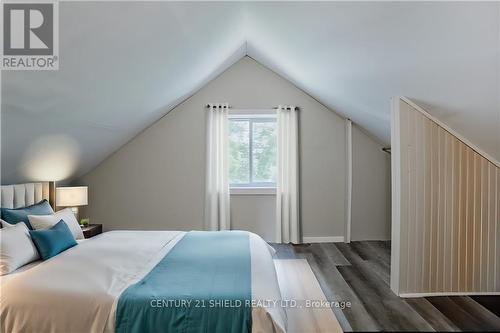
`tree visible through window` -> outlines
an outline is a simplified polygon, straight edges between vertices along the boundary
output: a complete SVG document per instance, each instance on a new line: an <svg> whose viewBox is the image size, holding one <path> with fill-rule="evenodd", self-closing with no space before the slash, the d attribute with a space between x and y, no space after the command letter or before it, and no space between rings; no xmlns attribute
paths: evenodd
<svg viewBox="0 0 500 333"><path fill-rule="evenodd" d="M276 117L251 117L239 116L237 117L231 117L229 121L229 179L231 187L274 187L276 183Z"/></svg>

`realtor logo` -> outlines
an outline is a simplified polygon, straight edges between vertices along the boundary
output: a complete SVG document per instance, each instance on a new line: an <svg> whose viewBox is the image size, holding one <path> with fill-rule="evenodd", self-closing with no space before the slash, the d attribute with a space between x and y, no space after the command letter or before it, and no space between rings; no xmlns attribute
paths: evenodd
<svg viewBox="0 0 500 333"><path fill-rule="evenodd" d="M56 2L22 3L17 2L13 3L3 3L2 8L3 28L2 59L1 68L13 70L54 70L58 69L58 29L57 18L58 10Z"/></svg>

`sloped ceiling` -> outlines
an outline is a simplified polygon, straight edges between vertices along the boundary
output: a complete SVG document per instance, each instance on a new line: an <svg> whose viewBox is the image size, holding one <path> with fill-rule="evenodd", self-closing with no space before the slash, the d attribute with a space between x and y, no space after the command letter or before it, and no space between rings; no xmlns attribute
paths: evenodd
<svg viewBox="0 0 500 333"><path fill-rule="evenodd" d="M2 184L31 180L64 180L84 174L157 119L246 54L283 76L333 110L353 120L384 142L390 143L389 98L398 95L408 96L496 158L500 158L500 3L369 3L353 2L283 3L257 3L89 2L61 2L60 7L60 67L58 71L2 72L2 112L1 116Z"/></svg>

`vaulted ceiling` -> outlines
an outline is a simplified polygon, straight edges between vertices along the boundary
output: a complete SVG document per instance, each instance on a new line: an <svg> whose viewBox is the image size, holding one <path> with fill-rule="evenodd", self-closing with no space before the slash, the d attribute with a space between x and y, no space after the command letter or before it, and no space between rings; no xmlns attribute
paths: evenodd
<svg viewBox="0 0 500 333"><path fill-rule="evenodd" d="M243 56L248 55L284 77L336 112L350 118L382 141L390 143L389 98L398 95L408 96L494 157L500 160L500 3L443 3L303 2L250 3L240 2L60 2L60 67L59 71L2 71L1 153L2 184L34 179L59 180L76 177L87 172L141 131Z"/></svg>

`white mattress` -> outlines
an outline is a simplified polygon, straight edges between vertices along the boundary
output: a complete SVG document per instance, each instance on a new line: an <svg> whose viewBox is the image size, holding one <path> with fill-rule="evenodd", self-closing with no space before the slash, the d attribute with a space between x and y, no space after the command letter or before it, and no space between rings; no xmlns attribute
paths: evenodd
<svg viewBox="0 0 500 333"><path fill-rule="evenodd" d="M29 331L44 332L113 332L117 300L122 292L130 285L140 280L162 259L186 233L175 231L112 231L94 237L44 262L37 262L27 265L2 279L0 299L0 322L2 331L11 332ZM252 280L252 299L257 300L280 300L281 296L269 246L259 236L249 233L251 250ZM283 307L255 307L252 311L252 332L285 332L286 316Z"/></svg>

